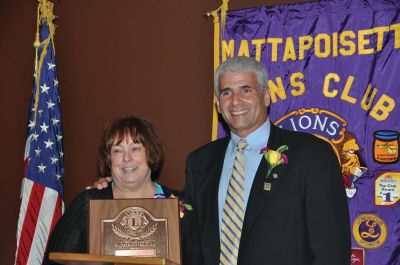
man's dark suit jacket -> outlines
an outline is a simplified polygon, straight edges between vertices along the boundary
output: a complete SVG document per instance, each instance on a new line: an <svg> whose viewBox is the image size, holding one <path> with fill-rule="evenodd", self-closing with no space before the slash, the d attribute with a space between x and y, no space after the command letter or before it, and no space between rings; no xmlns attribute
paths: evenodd
<svg viewBox="0 0 400 265"><path fill-rule="evenodd" d="M267 161L263 158L257 171L251 190L245 216L239 250L238 265L350 265L350 228L347 202L339 164L336 156L330 144L312 135L284 130L272 125L268 143L268 147L274 150L283 145L287 145L289 149L285 152L288 158L288 164L276 166L267 179ZM192 152L188 157L186 168L186 185L185 190L192 198L193 206L196 210L200 226L202 251L207 265L219 265L220 246L218 210L218 188L226 150L229 142L229 138L224 138L208 144ZM265 183L271 183L270 190L264 190ZM273 178L274 172L278 178Z"/></svg>

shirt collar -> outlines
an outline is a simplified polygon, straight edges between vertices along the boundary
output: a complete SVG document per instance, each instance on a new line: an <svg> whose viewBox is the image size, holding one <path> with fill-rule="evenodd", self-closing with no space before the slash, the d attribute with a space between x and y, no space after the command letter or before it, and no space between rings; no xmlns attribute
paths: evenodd
<svg viewBox="0 0 400 265"><path fill-rule="evenodd" d="M163 190L161 186L162 185L157 184L159 183L153 182L156 189L155 195L154 198L165 198L165 195Z"/></svg>
<svg viewBox="0 0 400 265"><path fill-rule="evenodd" d="M270 133L270 129L271 127L269 119L267 119L262 126L261 126L254 131L246 137L244 138L247 142L248 144L245 150L257 149L259 150L262 148L267 146L268 140ZM236 146L238 141L242 138L231 131L230 133L231 135L231 142L232 142L234 146Z"/></svg>

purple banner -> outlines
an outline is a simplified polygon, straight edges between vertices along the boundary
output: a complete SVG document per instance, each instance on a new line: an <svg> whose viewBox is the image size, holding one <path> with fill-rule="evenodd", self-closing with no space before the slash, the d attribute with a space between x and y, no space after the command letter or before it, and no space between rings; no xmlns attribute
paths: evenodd
<svg viewBox="0 0 400 265"><path fill-rule="evenodd" d="M270 116L271 121L283 128L315 134L331 143L340 161L350 209L353 251L352 256L352 264L380 265L400 265L400 172L399 151L400 113L399 109L400 87L400 2L379 0L336 0L235 10L227 11L226 26L220 33L218 51L220 62L231 56L251 56L262 62L268 70L269 76L268 84L272 102ZM218 137L222 137L225 133L219 124L218 129Z"/></svg>

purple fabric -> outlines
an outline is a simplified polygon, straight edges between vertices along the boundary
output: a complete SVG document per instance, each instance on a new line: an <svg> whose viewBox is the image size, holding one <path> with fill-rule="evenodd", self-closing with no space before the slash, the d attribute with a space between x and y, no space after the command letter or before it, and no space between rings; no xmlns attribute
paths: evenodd
<svg viewBox="0 0 400 265"><path fill-rule="evenodd" d="M260 60L265 66L269 74L269 79L277 87L281 81L283 87L281 96L273 92L270 116L271 121L283 128L316 134L330 142L336 151L342 165L342 169L348 195L352 228L355 223L352 239L353 248L362 248L365 252L365 265L391 265L400 264L400 210L399 195L400 163L398 159L399 148L400 114L399 108L400 88L400 1L366 0L336 0L253 8L228 11L225 30L221 30L220 60L223 60L224 48L233 40L234 52L226 56L237 56L241 50L245 54L246 48L245 44L241 46L242 40L247 40L250 56L256 57L256 45L251 42L259 39L261 49ZM299 43L300 36L311 36L313 44L304 51L304 58L300 60ZM374 87L376 92L370 107L362 105L364 95L371 96ZM386 185L388 180L391 184L392 190L375 190L375 185ZM282 41L277 47L277 59L272 56L273 45L269 42ZM219 138L225 134L220 123L217 134ZM295 54L290 53L290 37L293 41ZM358 234L366 243L359 243L356 239ZM295 83L296 80L304 86L304 92ZM350 45L354 45L354 52L349 52ZM370 213L380 219L371 219ZM284 61L285 48L288 59ZM323 90L327 79L329 85ZM367 94L369 85L373 88ZM331 43L327 49L326 41ZM365 100L364 105L368 105L369 101ZM365 213L367 219L361 219ZM384 240L385 229L387 236ZM355 221L359 217L359 224Z"/></svg>

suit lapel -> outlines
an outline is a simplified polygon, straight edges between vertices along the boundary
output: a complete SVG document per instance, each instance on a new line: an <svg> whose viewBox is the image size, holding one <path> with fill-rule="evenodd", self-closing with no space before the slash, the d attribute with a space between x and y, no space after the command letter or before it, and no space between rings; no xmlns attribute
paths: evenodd
<svg viewBox="0 0 400 265"><path fill-rule="evenodd" d="M275 167L267 179L266 177L268 165L264 157L263 157L261 161L255 176L252 186L247 206L246 211L244 222L242 230L241 243L242 244L251 230L252 227L257 219L267 206L271 199L276 193L278 190L280 180L279 175L281 175L285 169L285 165L280 165ZM267 147L271 149L276 150L280 145L278 128L271 124L271 129ZM279 177L274 178L274 174Z"/></svg>
<svg viewBox="0 0 400 265"><path fill-rule="evenodd" d="M211 153L209 161L211 162L207 171L209 180L206 187L209 187L207 194L205 195L206 201L205 209L203 209L205 218L203 229L203 243L208 252L204 255L210 258L209 259L206 264L219 264L220 254L220 242L219 225L218 202L218 192L219 184L223 166L226 149L229 143L229 138L226 138L226 140L223 140L218 148L215 149L215 152Z"/></svg>

